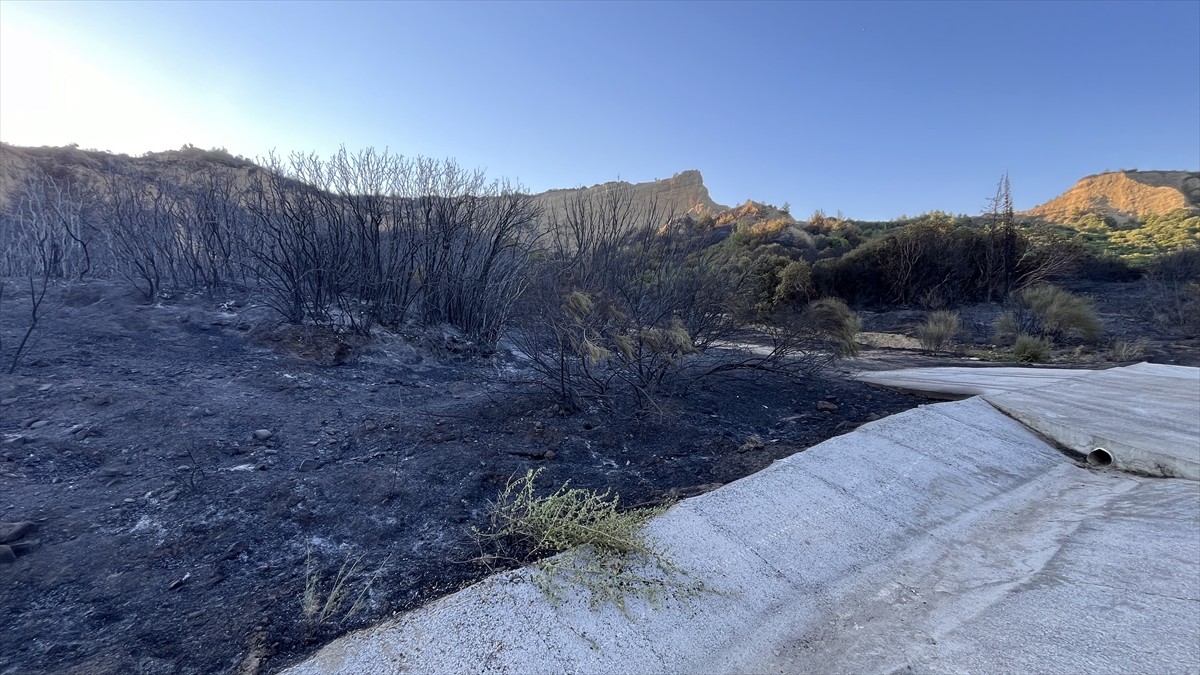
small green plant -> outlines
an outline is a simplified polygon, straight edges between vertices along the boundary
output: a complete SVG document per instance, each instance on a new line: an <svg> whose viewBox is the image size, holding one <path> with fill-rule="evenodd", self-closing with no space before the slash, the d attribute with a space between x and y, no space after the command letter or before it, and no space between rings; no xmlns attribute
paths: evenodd
<svg viewBox="0 0 1200 675"><path fill-rule="evenodd" d="M1016 338L1012 350L1013 357L1022 362L1043 362L1049 359L1051 344L1047 339L1020 333Z"/></svg>
<svg viewBox="0 0 1200 675"><path fill-rule="evenodd" d="M923 349L930 352L941 351L958 333L960 329L960 322L957 313L946 311L937 311L928 315L922 324L917 327L916 332L917 337Z"/></svg>
<svg viewBox="0 0 1200 675"><path fill-rule="evenodd" d="M680 572L646 540L642 530L650 519L666 510L667 506L619 511L619 497L564 485L548 496L538 496L534 489L540 469L509 481L494 504L487 532L476 528L475 533L481 543L491 542L516 549L525 560L551 555L538 563L541 573L534 581L547 596L556 601L561 600L565 586L572 585L587 589L593 608L610 602L625 612L625 598L631 594L655 601L665 594L686 595L698 589L679 582Z"/></svg>
<svg viewBox="0 0 1200 675"><path fill-rule="evenodd" d="M355 594L351 586L351 581L359 570L365 554L354 555L349 553L334 577L327 584L319 568L310 544L306 558L305 588L301 600L305 619L311 627L315 628L325 624L334 619L349 620L365 607L368 592L380 575L390 556L383 561L378 569L363 582ZM342 608L353 593L353 600L343 613Z"/></svg>

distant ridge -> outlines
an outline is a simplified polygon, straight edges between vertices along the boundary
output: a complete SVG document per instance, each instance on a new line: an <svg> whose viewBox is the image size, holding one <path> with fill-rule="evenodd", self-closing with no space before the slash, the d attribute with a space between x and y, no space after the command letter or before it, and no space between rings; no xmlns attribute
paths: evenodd
<svg viewBox="0 0 1200 675"><path fill-rule="evenodd" d="M1200 172L1172 171L1141 171L1132 170L1102 173L1085 177L1060 196L1022 213L1056 223L1072 222L1084 213L1093 213L1124 222L1151 215L1163 215L1179 209L1200 213Z"/></svg>
<svg viewBox="0 0 1200 675"><path fill-rule="evenodd" d="M232 171L243 172L259 168L252 160L234 156L223 150L205 150L194 148L151 153L138 157L93 150L83 150L73 147L21 147L0 143L0 208L4 208L36 167L60 178L68 177L86 184L96 184L105 174L143 172L151 174L174 167L198 168L205 165L217 165ZM662 215L680 215L705 212L716 213L728 209L712 201L699 170L685 170L667 179L638 183L615 181L589 187L554 189L533 196L548 216L554 209L561 210L570 201L580 196L590 197L618 187L631 188L635 204L647 204L655 200Z"/></svg>
<svg viewBox="0 0 1200 675"><path fill-rule="evenodd" d="M554 189L535 195L546 214L562 210L568 202L581 196L587 198L618 187L632 189L634 202L641 204L657 200L658 209L665 214L681 215L706 211L714 213L724 211L727 207L716 204L711 198L699 170L688 170L675 174L672 178L633 184L622 181L615 181L584 188L564 189Z"/></svg>

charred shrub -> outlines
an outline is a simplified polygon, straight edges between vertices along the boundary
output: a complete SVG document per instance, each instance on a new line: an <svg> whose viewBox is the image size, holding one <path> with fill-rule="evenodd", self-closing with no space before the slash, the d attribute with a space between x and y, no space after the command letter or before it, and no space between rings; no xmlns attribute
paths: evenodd
<svg viewBox="0 0 1200 675"><path fill-rule="evenodd" d="M545 246L538 251L534 279L527 295L524 318L513 332L515 343L537 371L541 381L571 407L581 407L590 401L611 407L654 408L659 397L682 391L692 382L713 373L740 368L804 371L827 357L801 345L807 337L836 335L842 341L847 331L830 329L832 308L804 309L808 291L806 264L748 255L737 247L713 246L654 205L638 202L631 191L618 186L598 195L577 197L550 216ZM772 344L764 355L739 347L738 334L751 324L764 328Z"/></svg>
<svg viewBox="0 0 1200 675"><path fill-rule="evenodd" d="M1151 318L1160 326L1170 331L1194 335L1200 334L1200 247L1191 247L1159 256L1152 261L1148 268L1144 278L1151 299L1148 309Z"/></svg>

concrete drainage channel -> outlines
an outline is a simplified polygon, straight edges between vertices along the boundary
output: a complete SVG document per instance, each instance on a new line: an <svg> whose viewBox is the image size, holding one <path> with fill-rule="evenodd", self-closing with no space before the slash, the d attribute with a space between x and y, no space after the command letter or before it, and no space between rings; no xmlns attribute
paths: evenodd
<svg viewBox="0 0 1200 675"><path fill-rule="evenodd" d="M863 373L857 378L868 383L931 395L962 394L977 395L1020 422L1085 458L1089 465L1154 476L1200 480L1200 369L1144 363L1131 366L1096 371L1031 368L929 368Z"/></svg>
<svg viewBox="0 0 1200 675"><path fill-rule="evenodd" d="M1154 476L1200 480L1200 369L1145 363L1100 371L1084 371L1084 375L1049 383L1042 386L984 395L985 400L1035 430L1084 456L1089 465Z"/></svg>
<svg viewBox="0 0 1200 675"><path fill-rule="evenodd" d="M500 574L383 625L340 638L288 673L766 672L885 673L906 669L918 672L1119 672L1193 673L1200 669L1200 481L1148 477L1074 464L1022 423L1086 455L1091 466L1156 468L1169 475L1188 475L1200 462L1200 370L1136 366L1079 375L923 407L865 425L715 491L683 502L650 523L650 536L689 582L703 582L703 592L654 604L630 597L624 614L610 605L592 610L579 594L555 605L534 586L534 568ZM1087 382L1106 393L1083 406L1089 391L1076 388ZM1047 402L1041 428L1029 423L1040 400ZM1065 409L1076 415L1088 428L1073 427ZM1159 419L1161 410L1184 417Z"/></svg>

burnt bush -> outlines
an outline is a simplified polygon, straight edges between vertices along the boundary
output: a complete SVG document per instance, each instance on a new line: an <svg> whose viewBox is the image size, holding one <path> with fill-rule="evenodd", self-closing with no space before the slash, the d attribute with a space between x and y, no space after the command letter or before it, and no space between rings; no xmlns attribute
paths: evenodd
<svg viewBox="0 0 1200 675"><path fill-rule="evenodd" d="M845 321L835 327L825 306L809 309L808 265L760 251L755 256L736 244L713 246L652 203L637 203L632 192L619 186L597 196L576 198L550 217L545 245L541 247L523 318L514 332L514 341L540 374L540 380L569 406L578 408L592 402L615 408L628 405L635 409L653 407L662 396L680 392L703 377L732 369L765 369L799 373L816 368L845 350ZM750 324L766 335L769 345L752 352L739 343L742 334Z"/></svg>
<svg viewBox="0 0 1200 675"><path fill-rule="evenodd" d="M0 211L0 277L46 276L52 279L77 279L103 271L105 242L94 207L94 197L86 187L66 177L57 178L35 165L28 173L14 191L5 208Z"/></svg>
<svg viewBox="0 0 1200 675"><path fill-rule="evenodd" d="M245 194L246 207L254 222L247 245L271 305L288 321L339 325L363 334L376 324L396 327L410 321L425 325L450 324L476 343L491 345L497 340L529 278L525 271L535 234L532 225L536 212L532 198L510 182L488 181L482 172L465 170L452 161L402 157L368 150L353 156L344 150L328 159L295 154L285 162L274 159L252 176Z"/></svg>
<svg viewBox="0 0 1200 675"><path fill-rule="evenodd" d="M51 276L121 275L150 302L170 290L215 292L232 287L253 290L288 323L325 326L366 335L377 324L397 327L409 322L452 326L476 345L494 345L530 277L526 272L534 239L535 201L516 184L487 179L482 172L463 169L451 161L404 157L369 149L355 154L343 150L327 158L307 154L265 158L260 167L221 152L186 149L93 168L91 184L79 183L59 158L55 173L32 171L28 188L0 214L1 273L25 274L46 246Z"/></svg>
<svg viewBox="0 0 1200 675"><path fill-rule="evenodd" d="M1081 259L1077 272L1078 277L1094 281L1111 282L1131 282L1136 281L1142 277L1143 271L1131 265L1126 259L1108 252L1100 253L1089 252Z"/></svg>
<svg viewBox="0 0 1200 675"><path fill-rule="evenodd" d="M1160 326L1172 332L1177 332L1193 336L1200 335L1200 248L1195 246L1160 255L1152 260L1147 269L1144 278L1151 299L1147 309L1151 319Z"/></svg>

